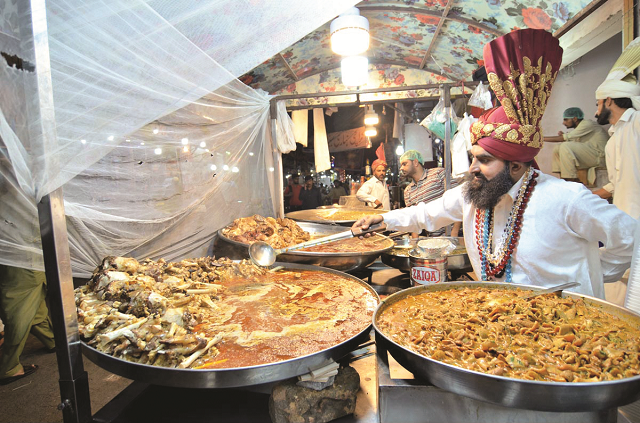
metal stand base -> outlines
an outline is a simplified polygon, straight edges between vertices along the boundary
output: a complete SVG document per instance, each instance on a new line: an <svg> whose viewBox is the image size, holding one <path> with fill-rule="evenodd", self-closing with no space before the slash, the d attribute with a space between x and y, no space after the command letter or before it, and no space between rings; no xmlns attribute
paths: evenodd
<svg viewBox="0 0 640 423"><path fill-rule="evenodd" d="M509 408L491 404L469 398L449 392L419 380L411 379L392 379L387 351L378 344L377 365L378 403L379 423L413 423L476 422L499 423L503 422L524 423L544 422L563 423L616 423L618 419L617 409L594 412L570 413L546 412ZM392 362L394 366L400 367L397 363Z"/></svg>

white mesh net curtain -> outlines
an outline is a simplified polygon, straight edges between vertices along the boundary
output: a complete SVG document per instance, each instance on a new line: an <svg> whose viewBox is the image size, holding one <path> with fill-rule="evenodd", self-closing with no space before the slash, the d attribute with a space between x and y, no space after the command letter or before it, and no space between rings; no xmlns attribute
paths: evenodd
<svg viewBox="0 0 640 423"><path fill-rule="evenodd" d="M271 141L270 94L249 87L235 79L357 3L343 0L308 1L294 0L180 0L43 0L30 2L46 8L31 32L31 9L26 1L6 0L0 14L0 179L1 210L0 264L43 270L36 204L46 194L63 187L74 276L87 277L104 256L111 255L173 259L205 255L217 230L235 218L257 213L274 216L281 205L282 182L279 176L276 148L283 154L294 148L292 128L283 103L277 105L276 140ZM47 93L46 81L50 81L53 107L41 107L34 86ZM49 62L50 75L35 66Z"/></svg>

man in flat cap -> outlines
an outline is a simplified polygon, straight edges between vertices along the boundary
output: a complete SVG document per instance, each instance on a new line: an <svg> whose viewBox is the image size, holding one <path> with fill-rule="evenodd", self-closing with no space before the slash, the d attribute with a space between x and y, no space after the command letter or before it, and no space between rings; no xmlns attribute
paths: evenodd
<svg viewBox="0 0 640 423"><path fill-rule="evenodd" d="M565 110L563 114L563 125L572 131L565 133L559 131L557 136L545 136L543 141L561 143L554 148L553 154L552 171L559 174L564 180L578 182L577 169L589 169L588 179L591 184L595 179L595 171L597 167L605 166L605 147L609 138L605 129L589 119L584 119L584 112L579 107L572 107Z"/></svg>
<svg viewBox="0 0 640 423"><path fill-rule="evenodd" d="M502 105L485 113L471 128L473 159L466 182L448 191L439 199L379 215L364 217L355 222L354 227L366 229L372 224L384 221L390 230L404 230L414 232L424 229L431 231L457 221L463 221L465 245L475 273L480 281L492 280L550 287L563 282L578 281L581 285L571 290L600 298L604 297L604 281L615 281L629 267L633 250L633 231L636 221L580 184L564 181L537 171L534 159L544 143L540 123L563 55L557 39L544 30L525 29L514 31L487 44L484 49L484 59L490 85ZM602 242L605 248L599 250L597 242Z"/></svg>

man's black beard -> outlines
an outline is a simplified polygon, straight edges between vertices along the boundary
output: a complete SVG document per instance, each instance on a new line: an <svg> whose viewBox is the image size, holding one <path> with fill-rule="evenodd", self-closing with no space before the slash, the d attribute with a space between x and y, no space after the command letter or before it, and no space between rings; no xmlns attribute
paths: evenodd
<svg viewBox="0 0 640 423"><path fill-rule="evenodd" d="M603 103L602 110L601 114L596 115L597 123L600 125L604 125L609 124L609 122L611 114L611 109L607 108Z"/></svg>
<svg viewBox="0 0 640 423"><path fill-rule="evenodd" d="M514 183L510 175L510 169L509 162L505 162L505 169L490 180L487 180L485 176L481 173L474 174L470 173L465 179L466 183L463 188L463 193L465 200L473 204L476 208L485 209L493 209L499 201L502 196L504 195L513 187ZM475 175L479 180L474 182Z"/></svg>

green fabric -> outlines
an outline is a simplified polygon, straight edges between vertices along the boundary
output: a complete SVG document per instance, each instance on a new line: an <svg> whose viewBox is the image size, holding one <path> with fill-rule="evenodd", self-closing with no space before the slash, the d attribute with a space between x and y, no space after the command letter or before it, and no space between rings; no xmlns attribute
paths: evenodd
<svg viewBox="0 0 640 423"><path fill-rule="evenodd" d="M5 326L5 335L2 355L0 359L0 378L6 378L22 372L22 366L19 360L30 332L40 340L48 350L55 346L51 322L45 300L46 292L46 280L43 272L36 271L0 265L0 316Z"/></svg>
<svg viewBox="0 0 640 423"><path fill-rule="evenodd" d="M422 155L416 150L407 150L400 158L400 163L401 163L406 160L418 160L421 165L424 161Z"/></svg>
<svg viewBox="0 0 640 423"><path fill-rule="evenodd" d="M584 119L584 114L582 110L580 108L576 107L572 107L566 109L563 114L563 118L571 118Z"/></svg>

